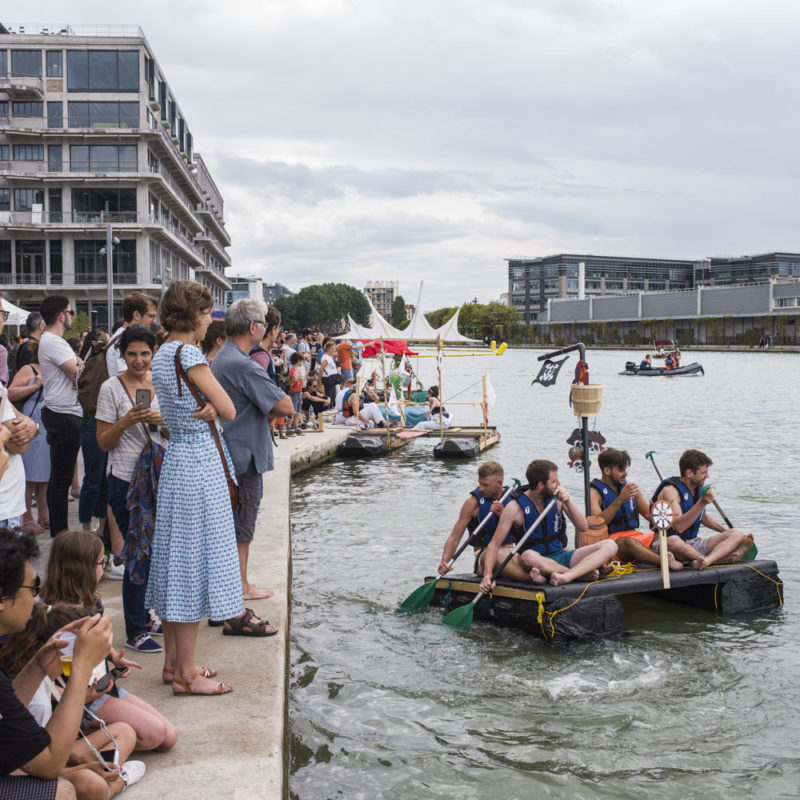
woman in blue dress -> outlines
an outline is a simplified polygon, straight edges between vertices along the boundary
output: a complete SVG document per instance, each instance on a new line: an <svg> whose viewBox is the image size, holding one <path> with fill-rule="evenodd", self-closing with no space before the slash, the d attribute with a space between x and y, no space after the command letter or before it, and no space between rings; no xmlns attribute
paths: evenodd
<svg viewBox="0 0 800 800"><path fill-rule="evenodd" d="M209 617L213 620L245 620L252 625L258 619L245 613L232 510L224 467L208 422L216 423L216 417L231 421L235 415L234 405L212 374L196 342L201 341L211 320L212 298L207 289L194 281L178 281L169 285L159 308L160 322L170 335L152 359L152 379L164 421L170 433L159 481L151 566L145 600L147 607L152 607L164 624L165 665L163 677L175 694L221 695L233 690L229 685L209 680L217 673L195 665L195 648L200 619ZM206 401L201 407L183 379L179 388L175 357L177 351L184 371ZM223 450L233 475L227 449Z"/></svg>

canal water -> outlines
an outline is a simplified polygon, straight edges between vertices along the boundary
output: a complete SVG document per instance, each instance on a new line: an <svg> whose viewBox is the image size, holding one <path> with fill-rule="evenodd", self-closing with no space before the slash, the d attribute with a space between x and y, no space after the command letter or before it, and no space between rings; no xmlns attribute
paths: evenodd
<svg viewBox="0 0 800 800"><path fill-rule="evenodd" d="M527 462L541 456L559 463L561 481L582 501L582 477L568 468L566 439L576 424L567 400L576 357L569 358L555 387L531 386L540 352L515 350L499 358L445 358L444 401L477 381L487 366L497 399L490 418L502 430L503 441L473 462L435 462L426 438L384 459L330 463L293 479L291 507L293 561L290 726L291 748L290 795L297 800L407 798L646 798L800 797L800 695L798 595L798 402L800 356L762 353L685 353L684 362L702 361L705 377L647 378L617 376L632 351L588 352L591 382L604 384L603 408L595 424L612 446L628 450L633 461L629 474L649 496L658 481L644 453L652 449L663 474L675 474L680 453L689 446L703 449L715 462L709 473L721 506L735 524L754 532L761 556L775 558L786 586L786 606L758 619L736 619L656 601L625 603L626 635L621 639L556 648L526 634L476 621L466 632L438 624L443 613L435 609L412 616L395 614L396 605L436 569L446 537L468 492L475 486L478 462L499 459L509 476L523 479ZM453 405L456 422L477 421L477 409ZM423 379L436 380L432 358L420 363ZM455 400L478 399L477 386Z"/></svg>

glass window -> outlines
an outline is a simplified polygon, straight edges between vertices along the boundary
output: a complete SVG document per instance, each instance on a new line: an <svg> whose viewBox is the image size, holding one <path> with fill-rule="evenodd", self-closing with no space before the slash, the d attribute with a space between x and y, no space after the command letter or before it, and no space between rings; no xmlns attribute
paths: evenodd
<svg viewBox="0 0 800 800"><path fill-rule="evenodd" d="M89 87L88 58L88 51L67 51L67 85L68 91L87 91Z"/></svg>
<svg viewBox="0 0 800 800"><path fill-rule="evenodd" d="M63 284L62 252L62 244L61 240L50 240L49 244L50 252L50 280L52 284Z"/></svg>
<svg viewBox="0 0 800 800"><path fill-rule="evenodd" d="M0 117L8 117L8 101L0 101Z"/></svg>
<svg viewBox="0 0 800 800"><path fill-rule="evenodd" d="M106 257L99 252L105 245L105 239L101 240L75 240L74 247L75 279L78 284L106 282ZM113 272L115 282L124 283L136 283L136 240L123 240L113 248L112 256Z"/></svg>
<svg viewBox="0 0 800 800"><path fill-rule="evenodd" d="M39 204L43 205L44 199L44 193L43 189L26 189L14 188L14 209L17 211L28 211L32 210L32 204Z"/></svg>
<svg viewBox="0 0 800 800"><path fill-rule="evenodd" d="M12 104L12 112L15 116L26 117L43 117L43 102L15 101Z"/></svg>
<svg viewBox="0 0 800 800"><path fill-rule="evenodd" d="M13 145L13 154L14 160L21 161L43 161L44 157L44 152L43 145Z"/></svg>
<svg viewBox="0 0 800 800"><path fill-rule="evenodd" d="M122 51L118 53L118 90L138 92L139 88L139 51Z"/></svg>
<svg viewBox="0 0 800 800"><path fill-rule="evenodd" d="M48 101L47 106L48 128L63 128L63 103L59 101Z"/></svg>
<svg viewBox="0 0 800 800"><path fill-rule="evenodd" d="M139 51L111 51L92 50L88 51L67 51L67 91L139 91Z"/></svg>
<svg viewBox="0 0 800 800"><path fill-rule="evenodd" d="M0 240L0 279L4 283L8 284L11 283L11 249L9 240Z"/></svg>
<svg viewBox="0 0 800 800"><path fill-rule="evenodd" d="M23 241L17 240L16 245L16 264L17 282L22 283L30 283L43 284L45 280L45 240Z"/></svg>
<svg viewBox="0 0 800 800"><path fill-rule="evenodd" d="M49 221L52 223L59 223L63 221L62 204L62 193L61 189L48 189L48 201Z"/></svg>
<svg viewBox="0 0 800 800"><path fill-rule="evenodd" d="M5 75L7 72L7 50L0 50L0 75Z"/></svg>
<svg viewBox="0 0 800 800"><path fill-rule="evenodd" d="M0 160L5 161L9 160L9 145L5 144L0 144Z"/></svg>
<svg viewBox="0 0 800 800"><path fill-rule="evenodd" d="M89 88L93 91L111 91L118 89L118 68L117 53L113 51L89 51L88 55L89 71Z"/></svg>
<svg viewBox="0 0 800 800"><path fill-rule="evenodd" d="M62 157L62 145L48 145L48 171L53 172L60 172L63 170Z"/></svg>
<svg viewBox="0 0 800 800"><path fill-rule="evenodd" d="M46 51L46 73L47 77L55 77L60 78L63 74L63 51L59 50L54 50L52 51Z"/></svg>
<svg viewBox="0 0 800 800"><path fill-rule="evenodd" d="M72 145L70 148L70 171L89 172L89 147L84 145Z"/></svg>
<svg viewBox="0 0 800 800"><path fill-rule="evenodd" d="M10 210L10 188L0 188L0 211L6 211Z"/></svg>
<svg viewBox="0 0 800 800"><path fill-rule="evenodd" d="M110 188L83 188L72 190L72 204L74 220L80 222L100 222L107 221L136 222L136 190L132 188L128 189Z"/></svg>
<svg viewBox="0 0 800 800"><path fill-rule="evenodd" d="M17 76L42 76L42 52L39 50L11 50L11 74Z"/></svg>
<svg viewBox="0 0 800 800"><path fill-rule="evenodd" d="M78 128L109 127L127 127L136 128L139 124L139 102L81 102L69 101L68 106L69 126Z"/></svg>
<svg viewBox="0 0 800 800"><path fill-rule="evenodd" d="M71 145L70 150L70 171L97 172L132 172L137 170L137 150L136 145Z"/></svg>

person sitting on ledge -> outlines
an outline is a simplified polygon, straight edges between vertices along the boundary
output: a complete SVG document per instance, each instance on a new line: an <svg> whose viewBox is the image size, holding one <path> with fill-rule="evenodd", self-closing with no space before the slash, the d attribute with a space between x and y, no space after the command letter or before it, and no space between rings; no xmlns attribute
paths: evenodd
<svg viewBox="0 0 800 800"><path fill-rule="evenodd" d="M652 496L652 503L664 501L671 506L673 514L671 527L667 531L667 548L677 559L697 569L709 566L725 559L731 562L738 562L753 544L752 534L745 534L737 528L726 529L717 521L705 513L706 507L714 501L714 493L710 485L704 492L704 484L708 477L708 468L714 463L707 455L697 449L688 449L682 454L679 461L680 476L663 479ZM697 535L701 524L715 531L716 535L703 539ZM650 548L659 552L659 539L655 537Z"/></svg>
<svg viewBox="0 0 800 800"><path fill-rule="evenodd" d="M557 464L540 458L531 462L526 471L527 491L513 493L512 499L503 511L494 536L487 548L481 590L487 593L493 587L492 575L497 558L498 549L511 530L517 543L554 497L557 501L517 554L521 566L527 569L530 579L535 583L546 583L548 578L553 585L564 584L585 576L592 580L599 578L599 568L617 555L617 544L611 540L606 540L575 549L565 549L566 539L565 513L580 533L589 529L584 515L573 501L567 489L559 484Z"/></svg>
<svg viewBox="0 0 800 800"><path fill-rule="evenodd" d="M608 448L598 455L598 465L601 471L602 479L595 478L591 483L590 494L591 514L603 520L611 537L617 543L619 560L623 562L639 561L657 566L661 563L659 555L650 549L655 534L651 532L638 532L640 515L649 521L649 505L636 484L627 481L627 468L631 462L629 454L625 451ZM668 555L669 569L680 570L683 566L670 551Z"/></svg>
<svg viewBox="0 0 800 800"><path fill-rule="evenodd" d="M452 416L441 403L439 396L439 390L438 386L431 386L427 391L428 419L420 422L415 425L413 430L437 430L441 428L447 429L451 427L452 421Z"/></svg>
<svg viewBox="0 0 800 800"><path fill-rule="evenodd" d="M387 427L383 417L376 403L372 402L364 402L364 398L355 391L353 379L349 379L337 396L336 401L337 413L335 419L335 423L355 426L358 425L359 429L378 427Z"/></svg>

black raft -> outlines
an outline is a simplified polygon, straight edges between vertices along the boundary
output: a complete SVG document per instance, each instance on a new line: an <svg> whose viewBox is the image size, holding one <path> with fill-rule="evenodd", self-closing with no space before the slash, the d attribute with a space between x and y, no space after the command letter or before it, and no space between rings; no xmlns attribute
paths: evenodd
<svg viewBox="0 0 800 800"><path fill-rule="evenodd" d="M614 595L639 595L659 598L725 614L761 614L772 610L783 603L783 585L779 577L777 564L773 560L760 559L731 565L719 564L702 570L688 569L670 572L671 589L663 590L660 569L640 566L632 573L607 577L591 583L575 582L560 586L530 584L499 580L491 596L482 596L475 608L475 618L491 621L501 626L518 628L557 644L590 639L616 637L624 632L622 605ZM458 607L471 602L479 589L480 577L473 574L458 574L438 581L432 604Z"/></svg>
<svg viewBox="0 0 800 800"><path fill-rule="evenodd" d="M478 440L474 438L445 438L434 446L433 451L434 458L472 458L478 455L480 448Z"/></svg>

